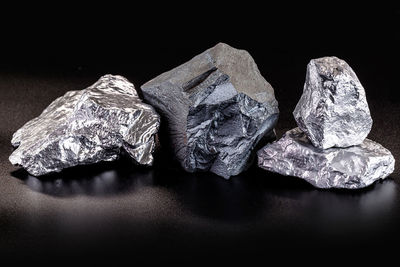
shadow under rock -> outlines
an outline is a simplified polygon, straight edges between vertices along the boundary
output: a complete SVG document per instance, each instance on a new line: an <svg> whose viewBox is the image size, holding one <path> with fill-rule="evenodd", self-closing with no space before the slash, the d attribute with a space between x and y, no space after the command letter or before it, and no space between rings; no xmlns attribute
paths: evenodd
<svg viewBox="0 0 400 267"><path fill-rule="evenodd" d="M276 205L276 200L271 201L264 196L273 191L277 192L282 191L298 190L302 191L313 190L313 187L295 178L286 180L282 179L271 179L267 173L253 164L248 170L227 180L212 173L208 172L204 172L188 173L175 168L163 169L155 169L154 174L154 184L163 187L168 188L182 205L198 216L209 219L224 221L248 221L260 219L264 213ZM256 181L268 181L262 186Z"/></svg>
<svg viewBox="0 0 400 267"><path fill-rule="evenodd" d="M227 180L210 173L188 173L171 169L167 170L155 169L154 174L154 184L166 188L173 193L183 206L199 216L211 219L226 221L247 221L270 218L278 221L289 213L296 220L309 222L311 217L316 219L315 224L321 223L348 222L355 218L379 221L395 204L398 188L394 180L389 178L375 183L369 187L357 190L335 190L318 189L301 179L293 177L289 177L265 171L253 164L248 170Z"/></svg>
<svg viewBox="0 0 400 267"><path fill-rule="evenodd" d="M393 221L393 210L400 210L400 206L397 200L399 192L399 188L396 182L390 177L376 182L370 186L365 188L352 190L346 189L319 189L315 188L303 180L293 177L288 177L258 169L254 170L254 178L251 186L259 188L264 192L264 202L271 203L271 208L266 211L266 216L273 217L276 213L283 218L283 213L289 214L292 221L305 222L317 230L325 227L331 231L335 229L340 232L345 227L350 229L359 231L364 227L372 229L380 229L375 226L382 226L383 229L386 224ZM284 206L285 211L281 212Z"/></svg>
<svg viewBox="0 0 400 267"><path fill-rule="evenodd" d="M66 169L58 173L54 173L38 177L33 176L21 168L11 173L12 176L24 182L31 190L45 194L60 197L69 197L77 195L102 196L109 196L133 192L139 186L148 185L152 185L153 171L152 169L136 165L127 160L122 159L112 162L100 162L95 164L78 166Z"/></svg>
<svg viewBox="0 0 400 267"><path fill-rule="evenodd" d="M155 167L148 168L137 166L126 160L121 159L114 162L103 162L91 165L74 167L55 174L38 177L31 176L21 168L11 174L25 183L31 190L45 194L60 197L67 197L76 195L105 196L139 192L140 187L158 187L169 192L166 196L171 196L178 201L191 212L198 216L213 220L228 221L248 221L269 218L279 220L284 214L290 213L292 217L302 221L309 220L310 216L317 219L315 223L328 221L348 221L356 216L367 216L377 219L382 212L392 207L397 195L398 188L396 183L389 178L364 189L358 190L325 190L317 189L301 179L283 176L262 170L254 164L246 171L227 180L208 172L188 173L169 161L165 162L160 161Z"/></svg>

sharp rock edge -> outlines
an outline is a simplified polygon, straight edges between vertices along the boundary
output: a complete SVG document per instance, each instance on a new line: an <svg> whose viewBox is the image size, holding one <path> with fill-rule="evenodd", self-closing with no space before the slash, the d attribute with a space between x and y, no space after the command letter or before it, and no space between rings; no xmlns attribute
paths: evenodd
<svg viewBox="0 0 400 267"><path fill-rule="evenodd" d="M359 81L356 75L349 65L344 61L336 57L325 57L311 60L307 67L306 79L302 95L293 113L298 126L307 134L314 146L325 149L332 147L347 147L361 144L370 132L372 126L372 122L364 88Z"/></svg>
<svg viewBox="0 0 400 267"><path fill-rule="evenodd" d="M210 171L225 178L239 174L248 166L250 155L257 142L265 135L271 135L279 115L278 104L274 96L274 91L270 84L262 77L253 59L247 51L236 49L226 44L220 43L197 56L186 63L160 75L145 84L141 87L145 100L157 109L166 123L176 157L186 171Z"/></svg>
<svg viewBox="0 0 400 267"><path fill-rule="evenodd" d="M261 168L287 176L294 176L299 177L319 188L331 188L354 189L362 188L370 185L379 179L383 179L393 172L395 161L390 151L386 149L376 142L366 139L359 145L346 148L331 148L326 150L314 147L304 132L297 128L288 131L280 140L266 146L258 151L258 164Z"/></svg>
<svg viewBox="0 0 400 267"><path fill-rule="evenodd" d="M152 153L155 146L155 135L158 130L160 122L159 116L152 107L142 102L139 98L133 84L121 76L105 75L94 84L86 89L75 91L70 91L55 100L37 117L28 122L13 135L11 143L16 149L8 159L15 165L20 165L33 175L38 176L53 172L58 172L65 168L83 164L89 164L101 161L115 161L123 148L138 164L151 165L153 161Z"/></svg>

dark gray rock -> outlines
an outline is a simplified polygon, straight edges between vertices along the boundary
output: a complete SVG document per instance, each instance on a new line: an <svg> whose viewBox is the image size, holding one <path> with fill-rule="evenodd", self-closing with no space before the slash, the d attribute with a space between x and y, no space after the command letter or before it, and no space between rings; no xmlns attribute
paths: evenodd
<svg viewBox="0 0 400 267"><path fill-rule="evenodd" d="M220 43L173 70L164 73L148 82L141 87L145 100L156 108L163 118L163 122L167 124L175 155L185 170L192 172L199 170L213 172L225 178L238 174L246 168L253 148L264 135L271 134L278 118L278 104L274 96L273 88L261 75L253 59L248 52L233 48L226 44Z"/></svg>

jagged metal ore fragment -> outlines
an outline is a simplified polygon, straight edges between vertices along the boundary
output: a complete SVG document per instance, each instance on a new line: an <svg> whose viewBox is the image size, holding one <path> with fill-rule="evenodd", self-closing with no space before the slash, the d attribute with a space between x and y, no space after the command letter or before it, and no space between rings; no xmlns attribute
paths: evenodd
<svg viewBox="0 0 400 267"><path fill-rule="evenodd" d="M386 149L376 142L366 139L359 145L346 148L335 148L323 149L314 147L304 132L297 128L289 131L279 140L266 146L258 151L258 164L261 168L287 176L294 176L299 177L319 188L332 188L355 189L362 188L370 185L377 180L382 179L386 177L393 172L395 161L390 151Z"/></svg>
<svg viewBox="0 0 400 267"><path fill-rule="evenodd" d="M272 135L279 113L278 104L274 96L274 91L270 84L262 77L253 59L247 51L236 49L226 44L220 43L180 66L162 74L145 84L141 87L145 100L156 108L166 123L173 148L176 157L186 171L210 171L225 178L238 174L248 166L250 155L257 142L265 135Z"/></svg>
<svg viewBox="0 0 400 267"><path fill-rule="evenodd" d="M117 159L122 149L126 151L137 163L144 165L151 165L153 161L152 153L155 147L155 135L158 130L160 122L159 116L152 107L142 102L138 96L133 84L121 76L105 75L94 84L86 89L68 92L54 101L37 117L28 122L13 135L11 143L16 148L9 158L12 164L21 166L34 176L42 175L53 172L58 172L65 168L77 165L95 163L101 161L111 161Z"/></svg>
<svg viewBox="0 0 400 267"><path fill-rule="evenodd" d="M307 135L313 145L320 148L341 147L346 147L361 144L370 132L372 125L372 120L366 98L365 91L351 67L344 61L336 57L325 57L311 60L307 67L306 79L302 95L293 113L298 125Z"/></svg>

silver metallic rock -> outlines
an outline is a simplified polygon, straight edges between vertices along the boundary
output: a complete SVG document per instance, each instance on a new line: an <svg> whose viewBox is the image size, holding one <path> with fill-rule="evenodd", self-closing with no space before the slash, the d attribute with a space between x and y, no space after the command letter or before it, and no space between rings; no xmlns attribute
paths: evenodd
<svg viewBox="0 0 400 267"><path fill-rule="evenodd" d="M14 134L11 142L13 146L19 147L8 157L12 164L22 166L31 174L37 176L53 172L58 172L65 168L81 164L88 164L103 161L111 161L116 159L123 148L138 164L151 165L153 161L152 153L155 146L155 135L158 131L160 120L158 115L153 108L140 100L133 84L122 76L104 75L95 84L83 90L70 91L55 100L37 117L28 122Z"/></svg>
<svg viewBox="0 0 400 267"><path fill-rule="evenodd" d="M338 188L353 189L362 188L370 185L377 180L382 179L386 177L393 172L395 162L394 158L390 152L379 144L366 138L360 145L344 148L331 148L326 150L314 147L305 134L298 127L289 131L279 140L266 146L258 151L258 164L261 168L284 175L300 177L318 188Z"/></svg>
<svg viewBox="0 0 400 267"><path fill-rule="evenodd" d="M186 63L158 76L141 87L145 100L157 109L167 124L175 155L185 170L192 172L199 170L213 172L225 178L238 174L246 168L253 148L264 135L271 135L277 120L279 111L273 88L261 75L254 60L247 51L235 49L226 44L219 43Z"/></svg>
<svg viewBox="0 0 400 267"><path fill-rule="evenodd" d="M325 57L311 60L307 67L306 79L302 96L297 105L293 113L298 125L307 135L313 145L320 148L341 147L346 147L361 144L370 132L372 125L372 120L366 98L365 91L351 67L344 61L335 57Z"/></svg>

